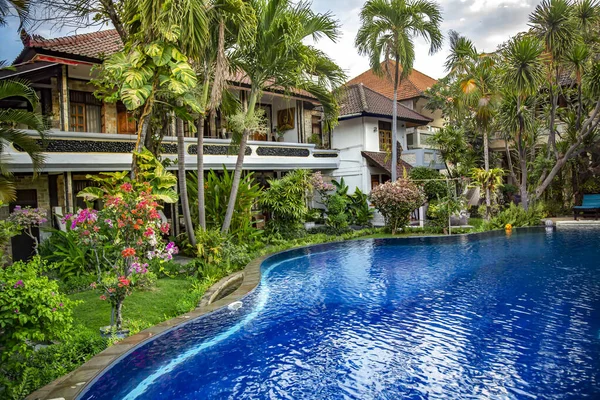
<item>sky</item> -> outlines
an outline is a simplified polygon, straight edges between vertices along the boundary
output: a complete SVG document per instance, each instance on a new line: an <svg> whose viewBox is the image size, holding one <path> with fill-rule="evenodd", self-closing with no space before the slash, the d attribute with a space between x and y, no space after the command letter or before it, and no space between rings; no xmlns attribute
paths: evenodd
<svg viewBox="0 0 600 400"><path fill-rule="evenodd" d="M451 28L472 39L479 51L493 51L500 44L508 40L510 36L527 29L528 16L538 3L525 0L439 0L443 15L442 31L446 37ZM365 0L313 0L312 7L317 12L331 11L341 24L341 36L336 43L326 40L319 41L316 45L338 63L346 72L349 78L353 77L369 69L367 58L359 55L354 46L354 39L360 24L359 13ZM446 40L442 49L434 55L429 55L429 47L423 39L417 39L416 44L416 58L414 68L435 78L442 78L445 74L443 65L448 52L448 45ZM9 19L8 24L0 29L0 36L2 40L0 47L0 59L10 62L18 55L22 48L17 29L17 20ZM58 29L50 25L43 25L33 32L47 38L63 36L74 33L72 28ZM90 30L80 29L78 34ZM95 27L91 31L99 29Z"/></svg>

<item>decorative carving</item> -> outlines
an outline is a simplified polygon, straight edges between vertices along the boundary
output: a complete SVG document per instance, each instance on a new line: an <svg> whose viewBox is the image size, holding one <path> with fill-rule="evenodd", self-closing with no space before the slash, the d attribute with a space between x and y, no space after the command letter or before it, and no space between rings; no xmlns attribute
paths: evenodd
<svg viewBox="0 0 600 400"><path fill-rule="evenodd" d="M135 143L127 141L113 141L91 140L61 139L52 139L44 141L37 139L37 144L43 148L44 152L51 153L131 153L135 147ZM173 143L162 143L162 150L163 154L177 154L177 145ZM15 145L15 150L22 152L25 150Z"/></svg>
<svg viewBox="0 0 600 400"><path fill-rule="evenodd" d="M338 157L338 154L336 153L313 153L313 157L318 158L334 158Z"/></svg>
<svg viewBox="0 0 600 400"><path fill-rule="evenodd" d="M289 147L273 147L261 146L257 148L256 154L262 156L270 156L293 157L307 157L310 155L310 151L308 149Z"/></svg>
<svg viewBox="0 0 600 400"><path fill-rule="evenodd" d="M204 155L237 155L239 149L235 146L225 145L209 145L211 144L203 146L204 151ZM193 155L197 155L197 145L193 144L188 147L188 154ZM252 154L252 150L250 147L246 147L245 154L247 156Z"/></svg>

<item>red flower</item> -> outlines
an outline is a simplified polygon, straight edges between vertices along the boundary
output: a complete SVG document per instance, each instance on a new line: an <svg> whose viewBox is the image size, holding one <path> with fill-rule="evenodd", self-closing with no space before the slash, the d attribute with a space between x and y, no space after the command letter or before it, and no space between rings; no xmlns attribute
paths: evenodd
<svg viewBox="0 0 600 400"><path fill-rule="evenodd" d="M136 222L138 225L142 225L143 224L143 220L141 219L137 219Z"/></svg>
<svg viewBox="0 0 600 400"><path fill-rule="evenodd" d="M103 301L107 299L108 298L104 295L101 295L100 298L100 300L104 300Z"/></svg>
<svg viewBox="0 0 600 400"><path fill-rule="evenodd" d="M130 282L131 281L124 276L120 276L122 277L119 277L119 285L128 286L129 286Z"/></svg>
<svg viewBox="0 0 600 400"><path fill-rule="evenodd" d="M121 190L125 191L126 192L131 192L133 189L132 184L128 182L124 183L120 186Z"/></svg>
<svg viewBox="0 0 600 400"><path fill-rule="evenodd" d="M135 230L139 230L140 228L140 226L136 224L134 224L133 227Z"/></svg>
<svg viewBox="0 0 600 400"><path fill-rule="evenodd" d="M150 227L148 227L144 233L144 236L149 237L153 235L154 233L153 229Z"/></svg>
<svg viewBox="0 0 600 400"><path fill-rule="evenodd" d="M121 252L121 253L124 258L127 257L131 257L135 256L136 252L134 248L129 247L125 249Z"/></svg>
<svg viewBox="0 0 600 400"><path fill-rule="evenodd" d="M169 232L170 227L168 223L163 223L160 227L161 232L164 234L170 233Z"/></svg>

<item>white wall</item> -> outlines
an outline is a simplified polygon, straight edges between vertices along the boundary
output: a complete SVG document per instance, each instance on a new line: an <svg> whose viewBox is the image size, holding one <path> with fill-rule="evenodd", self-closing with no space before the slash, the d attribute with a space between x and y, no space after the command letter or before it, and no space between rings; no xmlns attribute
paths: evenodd
<svg viewBox="0 0 600 400"><path fill-rule="evenodd" d="M378 124L379 118L371 117L360 117L347 120L340 121L338 126L332 131L332 148L340 151L340 167L336 170L332 172L332 177L337 180L343 177L346 184L348 185L350 192L354 192L356 187L366 193L370 193L371 183L371 172L366 160L361 156L361 151L366 151L379 152L379 139ZM404 143L405 133L404 123L399 122L397 126L398 130L398 139L400 143Z"/></svg>

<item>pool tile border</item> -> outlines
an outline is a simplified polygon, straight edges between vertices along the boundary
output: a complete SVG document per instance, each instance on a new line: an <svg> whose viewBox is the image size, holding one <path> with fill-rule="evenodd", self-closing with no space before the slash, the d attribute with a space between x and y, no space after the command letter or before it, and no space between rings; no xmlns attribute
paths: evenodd
<svg viewBox="0 0 600 400"><path fill-rule="evenodd" d="M318 248L336 243L349 242L355 240L392 240L405 243L454 239L461 240L474 238L481 239L504 235L504 231L489 231L448 236L418 236L382 239L358 238L346 241L342 240L299 247L268 254L251 261L242 271L243 277L242 283L234 292L223 298L209 304L202 302L194 310L141 331L118 342L96 355L78 368L27 396L26 400L75 400L89 384L115 361L139 345L156 336L201 316L210 313L241 299L257 287L261 278L261 265L267 259L287 252L302 251L308 248ZM210 296L223 287L222 280L209 289L206 294ZM514 230L520 232L531 231L543 231L545 227L534 227L532 228L518 228Z"/></svg>

